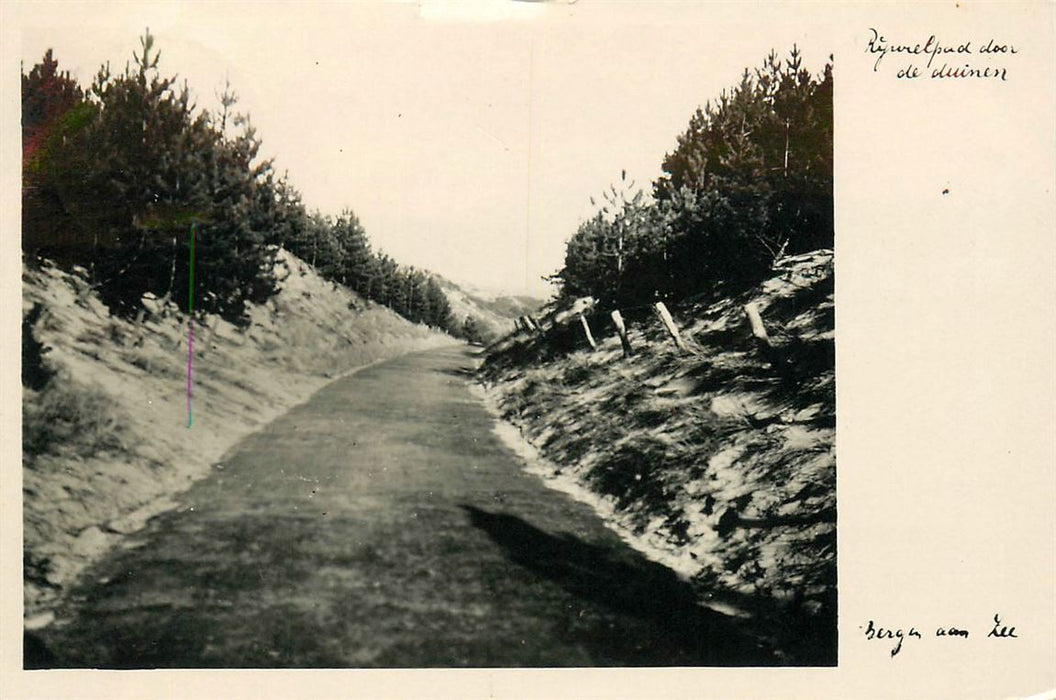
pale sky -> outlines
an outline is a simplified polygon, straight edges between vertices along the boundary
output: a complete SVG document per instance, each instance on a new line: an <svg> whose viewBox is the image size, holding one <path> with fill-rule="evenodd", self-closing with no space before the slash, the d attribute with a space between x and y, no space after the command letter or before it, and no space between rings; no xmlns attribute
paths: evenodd
<svg viewBox="0 0 1056 700"><path fill-rule="evenodd" d="M561 267L565 241L593 210L588 200L619 180L621 169L646 189L697 107L736 82L745 67L758 67L771 48L783 53L798 42L809 68L816 73L830 54L815 13L800 5L727 5L688 3L494 2L371 4L332 3L38 4L18 6L26 70L51 46L60 65L86 85L105 60L119 71L138 47L138 37L148 25L161 48L161 73L186 78L200 106L215 106L215 94L228 78L263 140L262 152L288 173L309 207L335 214L347 205L358 215L374 245L402 263L427 268L459 281L515 293L549 293L541 278Z"/></svg>

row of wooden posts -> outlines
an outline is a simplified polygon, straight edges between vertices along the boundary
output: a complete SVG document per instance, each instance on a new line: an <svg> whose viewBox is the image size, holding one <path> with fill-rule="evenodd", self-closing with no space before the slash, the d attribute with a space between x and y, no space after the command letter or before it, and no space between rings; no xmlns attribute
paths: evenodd
<svg viewBox="0 0 1056 700"><path fill-rule="evenodd" d="M772 353L774 349L762 320L758 307L754 302L744 306L744 311L749 321L753 335L761 349L766 353ZM685 342L666 305L662 302L656 302L653 307L675 345L681 352L690 353L694 352ZM630 341L625 323L619 310L613 310L610 315L619 335L624 356L631 356L635 353ZM531 333L542 334L542 330L535 318L530 315L520 316L517 322L517 328ZM586 341L594 351L598 346L585 315L581 312L578 316Z"/></svg>

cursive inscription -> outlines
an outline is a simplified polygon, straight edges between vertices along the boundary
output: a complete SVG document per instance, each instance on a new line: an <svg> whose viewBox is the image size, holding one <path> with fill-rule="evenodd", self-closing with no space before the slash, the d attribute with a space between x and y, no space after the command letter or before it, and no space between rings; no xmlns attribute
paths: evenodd
<svg viewBox="0 0 1056 700"><path fill-rule="evenodd" d="M928 637L943 639L968 639L972 633L966 628L950 625L939 626L934 628L934 633L923 634L916 626L885 627L878 624L871 618L866 625L858 625L867 641L887 642L890 655L893 658L901 652L905 644L909 644L913 640L923 640ZM992 626L985 638L990 639L1019 639L1015 626L1008 625L1002 621L1000 614L994 614Z"/></svg>
<svg viewBox="0 0 1056 700"><path fill-rule="evenodd" d="M1015 626L1010 627L1001 625L1000 615L994 614L994 626L988 634L987 638L1018 638L1015 632Z"/></svg>
<svg viewBox="0 0 1056 700"><path fill-rule="evenodd" d="M912 638L921 639L922 637L919 631L912 627L905 631L901 628L893 629L886 629L882 627L875 626L873 620L870 620L865 631L866 640L893 640L894 644L890 652L892 657L896 656L902 649L903 641L907 638Z"/></svg>
<svg viewBox="0 0 1056 700"><path fill-rule="evenodd" d="M880 72L882 66L897 61L897 67L893 69L895 78L900 80L933 79L986 79L1008 81L1008 60L1019 51L1015 46L992 37L952 41L941 39L937 34L929 34L925 40L907 42L890 40L874 28L870 28L865 50L873 59L873 72Z"/></svg>

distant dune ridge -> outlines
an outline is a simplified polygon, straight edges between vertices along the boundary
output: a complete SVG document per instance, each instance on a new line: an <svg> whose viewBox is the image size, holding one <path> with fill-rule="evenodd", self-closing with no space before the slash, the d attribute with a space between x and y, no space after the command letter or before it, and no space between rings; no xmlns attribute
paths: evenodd
<svg viewBox="0 0 1056 700"><path fill-rule="evenodd" d="M463 323L466 318L474 319L483 332L483 339L487 341L494 340L515 330L515 320L522 315L536 313L544 304L544 300L532 296L507 294L503 292L479 289L437 276L437 280L445 294L451 307L452 316L457 323Z"/></svg>

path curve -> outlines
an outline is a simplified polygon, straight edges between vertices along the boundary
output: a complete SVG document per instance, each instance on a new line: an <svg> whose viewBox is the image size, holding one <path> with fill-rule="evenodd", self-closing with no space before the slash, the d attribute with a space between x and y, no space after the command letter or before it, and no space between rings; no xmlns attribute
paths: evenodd
<svg viewBox="0 0 1056 700"><path fill-rule="evenodd" d="M460 346L402 356L336 381L235 447L209 476L180 497L180 507L160 517L88 571L59 610L57 622L27 638L26 667L131 668L182 667L406 667L771 665L774 657L747 640L732 619L698 606L693 592L670 571L647 560L618 539L588 507L544 486L493 434L493 420L469 387L476 359L471 348Z"/></svg>

